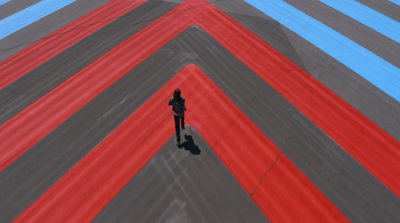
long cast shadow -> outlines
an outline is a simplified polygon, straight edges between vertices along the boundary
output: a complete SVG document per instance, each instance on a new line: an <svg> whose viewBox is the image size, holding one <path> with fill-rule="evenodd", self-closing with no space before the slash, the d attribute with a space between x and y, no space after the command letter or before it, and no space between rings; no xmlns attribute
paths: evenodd
<svg viewBox="0 0 400 223"><path fill-rule="evenodd" d="M198 155L202 152L201 151L198 146L194 143L193 137L191 135L185 134L185 141L177 147L181 148L185 148L183 149L187 150L194 155Z"/></svg>

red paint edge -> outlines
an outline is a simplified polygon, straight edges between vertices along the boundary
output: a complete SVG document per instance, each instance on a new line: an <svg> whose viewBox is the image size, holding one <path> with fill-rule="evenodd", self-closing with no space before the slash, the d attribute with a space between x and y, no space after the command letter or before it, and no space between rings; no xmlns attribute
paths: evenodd
<svg viewBox="0 0 400 223"><path fill-rule="evenodd" d="M386 132L320 82L254 34L218 9L213 8L197 23L206 31L229 50L233 54L251 69L319 127L383 183L400 198L400 149L400 143Z"/></svg>
<svg viewBox="0 0 400 223"><path fill-rule="evenodd" d="M51 34L36 42L1 62L0 63L0 81L0 90L4 88L13 82L42 64L66 49L70 47L91 34L107 25L121 16L132 10L147 0L113 0L65 26Z"/></svg>
<svg viewBox="0 0 400 223"><path fill-rule="evenodd" d="M197 24L211 34L236 56L252 69L286 98L308 117L318 125L345 149L347 150L368 169L393 190L393 184L399 184L395 174L400 168L393 170L393 167L399 166L397 159L399 152L395 151L394 158L386 160L376 159L370 154L378 151L379 155L385 157L394 155L384 151L375 149L384 146L388 146L390 152L399 147L399 143L365 117L304 71L243 27L213 6L210 5L201 7L201 11L196 14L196 10L190 10L190 13L183 13L175 14L183 17L176 17L172 16L169 18L180 19L178 24L174 24L178 27L181 22L189 22L181 26L182 30L190 24ZM385 173L380 172L375 169L377 164L382 164ZM363 148L357 148L359 140L366 140L363 145L368 144ZM367 153L366 158L356 154L358 152ZM313 95L314 104L310 104L309 98ZM189 20L195 18L201 21L194 22ZM164 29L164 33L169 33L168 29ZM354 134L347 135L349 131ZM385 179L384 173L389 177ZM207 16L201 17L206 12ZM360 125L364 129L359 130ZM342 127L339 123L345 124ZM231 39L226 39L227 35ZM344 114L340 113L345 110ZM259 58L255 60L251 58Z"/></svg>
<svg viewBox="0 0 400 223"><path fill-rule="evenodd" d="M53 130L86 104L147 58L189 26L191 19L180 22L178 26L174 21L180 14L174 14L174 12L193 6L190 4L185 4L176 8L169 13L174 16L165 16L151 25L143 29L97 60L58 86L50 92L25 109L5 123L0 126L0 172L8 166ZM153 34L158 32L163 32L163 39Z"/></svg>
<svg viewBox="0 0 400 223"><path fill-rule="evenodd" d="M300 215L304 219L310 221L346 222L347 220L343 215L293 163L282 154L272 170L258 186L260 179L276 160L279 150L199 68L190 64L172 79L135 112L108 137L95 148L22 214L14 222L24 222L28 220L36 222L52 222L56 221L71 222L91 222L113 198L161 147L174 133L172 113L167 105L167 101L175 88L179 85L188 101L187 123L192 124L196 127L247 191L255 191L253 198L270 220L279 222L297 220ZM209 110L209 106L213 106L213 110ZM209 97L214 98L210 103ZM273 174L276 170L280 174Z"/></svg>

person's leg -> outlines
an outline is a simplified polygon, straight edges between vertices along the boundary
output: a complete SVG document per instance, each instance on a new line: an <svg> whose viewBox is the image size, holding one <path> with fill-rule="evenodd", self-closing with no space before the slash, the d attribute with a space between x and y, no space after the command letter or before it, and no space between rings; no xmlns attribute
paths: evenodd
<svg viewBox="0 0 400 223"><path fill-rule="evenodd" d="M184 116L182 116L181 119L181 125L182 129L186 129L185 128Z"/></svg>
<svg viewBox="0 0 400 223"><path fill-rule="evenodd" d="M174 114L175 125L176 135L178 145L180 142L180 129L179 125L180 123L179 124L180 119L179 121L180 117L179 116L175 116Z"/></svg>

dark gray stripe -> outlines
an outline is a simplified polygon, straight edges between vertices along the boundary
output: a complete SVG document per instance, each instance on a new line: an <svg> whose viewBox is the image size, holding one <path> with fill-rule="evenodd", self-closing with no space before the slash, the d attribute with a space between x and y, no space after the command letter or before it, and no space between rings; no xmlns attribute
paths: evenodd
<svg viewBox="0 0 400 223"><path fill-rule="evenodd" d="M0 61L4 60L9 57L28 46L52 33L73 21L77 19L109 1L110 0L79 0L75 2L28 26L12 34L5 38L0 40Z"/></svg>
<svg viewBox="0 0 400 223"><path fill-rule="evenodd" d="M141 64L89 103L14 162L0 173L0 214L0 222L8 222L14 219L28 207L65 174L139 107L172 78L183 66L185 59L179 54L172 58L169 51L161 50ZM154 66L154 61L158 61L158 66ZM104 113L109 115L104 117Z"/></svg>
<svg viewBox="0 0 400 223"><path fill-rule="evenodd" d="M37 3L42 0L11 0L5 4L0 6L0 20L2 20L14 14L31 6ZM1 57L0 60L1 62Z"/></svg>
<svg viewBox="0 0 400 223"><path fill-rule="evenodd" d="M12 164L0 174L0 213L7 213L0 220L12 220L47 190L114 129L186 65L190 63L198 64L205 72L233 101L291 160L351 221L390 222L400 221L400 200L370 173L293 106L216 41L194 25L165 46L93 100ZM113 112L103 120L99 118L113 108ZM9 206L16 207L10 212ZM114 108L116 104L120 104L118 108Z"/></svg>
<svg viewBox="0 0 400 223"><path fill-rule="evenodd" d="M183 148L179 149L175 143L175 137L172 137L107 206L97 217L93 222L223 222L269 222L263 213L242 187L232 174L197 131L189 126L181 133L187 140L182 144ZM171 128L173 123L171 116Z"/></svg>
<svg viewBox="0 0 400 223"><path fill-rule="evenodd" d="M0 125L8 120L33 103L47 93L99 58L146 26L163 15L177 5L173 3L168 3L157 0L147 2L108 25L59 54L37 68L6 87L0 91Z"/></svg>
<svg viewBox="0 0 400 223"><path fill-rule="evenodd" d="M345 66L329 56L321 50L291 31L281 25L272 19L241 0L232 0L229 2L221 1L215 4L218 7L244 26L298 65L319 81L326 86L392 136L400 142L400 103L383 92L354 72ZM384 47L383 51L388 54L391 49L389 47ZM325 8L321 8L322 12L332 14L327 12Z"/></svg>
<svg viewBox="0 0 400 223"><path fill-rule="evenodd" d="M340 33L380 57L392 64L400 68L400 46L398 43L378 32L347 16L323 3L318 0L304 0L300 2L295 0L284 0L288 3L305 13Z"/></svg>
<svg viewBox="0 0 400 223"><path fill-rule="evenodd" d="M388 0L356 0L359 2L381 13L399 22L400 22L400 6Z"/></svg>
<svg viewBox="0 0 400 223"><path fill-rule="evenodd" d="M230 98L289 158L351 221L376 222L391 222L400 220L400 199L370 173L320 129L260 78L225 49L205 34L197 36L186 36L185 42L191 52L196 55L200 55L198 64L208 75ZM205 49L202 45L213 46L210 50ZM202 43L193 43L192 38Z"/></svg>

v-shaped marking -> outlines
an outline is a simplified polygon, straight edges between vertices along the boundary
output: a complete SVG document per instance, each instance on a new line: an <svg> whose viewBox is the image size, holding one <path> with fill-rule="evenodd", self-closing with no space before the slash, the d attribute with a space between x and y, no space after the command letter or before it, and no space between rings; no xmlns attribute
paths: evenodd
<svg viewBox="0 0 400 223"><path fill-rule="evenodd" d="M400 181L397 176L400 175L399 151L400 143L366 117L308 74L238 23L205 0L190 0L183 3L166 15L132 37L89 66L17 115L0 127L0 169L1 171L84 105L130 70L191 25L198 25L205 30L275 89L347 151L399 197L400 191ZM41 126L41 131L31 131L39 122ZM58 118L48 119L49 114L57 114ZM77 101L78 95L85 95L84 99ZM98 79L93 79L93 74L98 74ZM60 105L60 97L66 102ZM75 90L75 94L71 94L71 89ZM386 148L381 150L376 148Z"/></svg>
<svg viewBox="0 0 400 223"><path fill-rule="evenodd" d="M296 219L297 211L301 209L302 217L311 221L328 220L347 221L343 215L313 184L257 127L197 66L188 65L164 86L102 142L22 214L15 222L23 222L31 218L40 221L50 222L59 220L75 222L84 222L91 221L102 209L166 142L174 133L172 118L172 113L168 111L167 102L174 89L179 86L190 101L188 105L187 124L194 126L201 134L269 219L280 221L290 221ZM325 210L315 212L316 208Z"/></svg>
<svg viewBox="0 0 400 223"><path fill-rule="evenodd" d="M386 145L390 148L396 148L397 142L352 108L318 82L237 23L211 5L195 8L193 7L206 2L202 1L187 1L166 16L146 28L83 70L49 94L20 114L17 118L13 119L13 123L1 129L9 133L3 136L7 140L14 134L20 136L28 133L19 146L14 147L22 138L12 142L8 141L15 159L45 136L78 110L117 80L168 42L190 25L194 24L199 25L266 81L338 142L346 149L353 149L360 152L376 152L374 145ZM369 165L369 162L376 163L376 157L371 155L364 157L367 168L372 168L375 175L379 175L379 171L383 170L389 186L397 183L395 171L400 170L395 168L388 173L384 167ZM392 156L384 162L392 166L398 165L395 156L388 150L379 152L380 157ZM42 131L26 131L36 124L26 120L33 120L37 123L41 123ZM359 135L360 121L370 131ZM21 134L20 127L16 124L17 120L28 125L23 129L25 134ZM313 95L316 103L314 107L308 102L308 98ZM366 144L366 148L354 143L359 141ZM158 33L162 33L162 38L153 39ZM49 115L57 114L52 120L48 119ZM276 206L278 212L284 210L281 206ZM196 120L192 120L194 124L201 132L201 127L196 126ZM287 213L281 213L276 216L288 216ZM332 120L326 120L327 113ZM349 112L345 114L340 114L344 110ZM344 125L347 131L342 131ZM15 127L14 132L9 130ZM249 194L253 191L248 188ZM199 120L198 125L203 125ZM142 129L148 126L141 126Z"/></svg>

